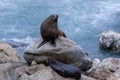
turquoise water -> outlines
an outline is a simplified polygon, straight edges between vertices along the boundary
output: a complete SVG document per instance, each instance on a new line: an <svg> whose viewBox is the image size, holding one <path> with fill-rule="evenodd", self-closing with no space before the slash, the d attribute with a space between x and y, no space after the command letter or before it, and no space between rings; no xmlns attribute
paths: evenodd
<svg viewBox="0 0 120 80"><path fill-rule="evenodd" d="M17 42L21 44L28 44L35 40L35 39L40 37L39 28L39 27L41 23L45 18L51 14L57 14L59 15L59 19L58 24L59 28L64 31L68 38L71 39L81 46L84 50L88 52L90 58L98 58L103 59L109 57L115 57L120 58L120 53L108 51L103 50L99 49L99 34L104 31L106 30L110 30L110 29L115 31L120 32L120 0L58 0L60 1L52 0L1 0L0 3L0 40L3 41L10 42L8 43L14 44L14 42ZM22 53L26 45L24 46L18 45L16 48L18 51L21 57L22 57L23 53Z"/></svg>

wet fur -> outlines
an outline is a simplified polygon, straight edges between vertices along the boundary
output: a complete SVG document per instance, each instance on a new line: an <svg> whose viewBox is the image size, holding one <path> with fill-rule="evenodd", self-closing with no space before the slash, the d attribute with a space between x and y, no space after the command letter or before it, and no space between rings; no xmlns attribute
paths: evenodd
<svg viewBox="0 0 120 80"><path fill-rule="evenodd" d="M51 68L59 74L64 77L67 77L76 79L80 79L81 77L81 70L79 68L69 65L63 63L58 61L54 58L50 58L52 57L48 58L48 61Z"/></svg>

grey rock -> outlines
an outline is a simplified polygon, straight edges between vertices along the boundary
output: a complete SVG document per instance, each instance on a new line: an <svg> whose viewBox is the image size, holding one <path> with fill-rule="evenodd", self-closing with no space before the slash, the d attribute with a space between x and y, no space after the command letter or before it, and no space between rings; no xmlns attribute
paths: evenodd
<svg viewBox="0 0 120 80"><path fill-rule="evenodd" d="M17 75L17 79L24 75L25 74L29 75L33 74L42 69L46 67L42 64L38 64L40 65L36 65L28 66L26 65L17 67L15 70L15 71Z"/></svg>
<svg viewBox="0 0 120 80"><path fill-rule="evenodd" d="M65 78L61 76L58 74L48 66L47 68L46 66L42 64L38 64L30 66L26 65L28 64L18 63L2 63L4 64L0 64L0 80L74 80L76 79L69 78ZM93 78L89 77L82 74L81 79L79 80L96 80Z"/></svg>
<svg viewBox="0 0 120 80"><path fill-rule="evenodd" d="M20 62L20 57L19 57L17 52L9 45L7 43L1 42L0 43L0 63L11 62Z"/></svg>
<svg viewBox="0 0 120 80"><path fill-rule="evenodd" d="M42 68L38 70L34 73L30 75L26 74L26 73L22 75L19 79L20 80L74 80L76 79L69 78L65 78L61 76L54 71L49 67L44 67L46 66L42 67ZM83 75L82 76L80 80L94 80L96 79ZM33 67L33 69L34 69L34 68Z"/></svg>
<svg viewBox="0 0 120 80"><path fill-rule="evenodd" d="M95 78L89 77L85 75L82 74L81 79L79 80L97 80Z"/></svg>
<svg viewBox="0 0 120 80"><path fill-rule="evenodd" d="M109 58L105 59L101 62L100 62L96 68L95 67L95 71L94 69L91 74L90 75L90 76L99 80L119 80L120 78L120 59L114 58Z"/></svg>
<svg viewBox="0 0 120 80"><path fill-rule="evenodd" d="M59 37L55 42L56 42L56 47L51 46L51 44L49 42L37 49L37 47L42 41L42 39L38 39L34 42L29 45L25 50L24 53L24 57L27 62L31 64L32 61L36 61L38 63L47 63L48 56L53 56L58 60L64 63L69 64L74 66L79 67L83 70L83 69L86 70L90 69L92 66L92 62L88 56L85 51L84 52L80 46L79 46L74 42L68 39L63 37Z"/></svg>
<svg viewBox="0 0 120 80"><path fill-rule="evenodd" d="M100 36L99 40L100 46L101 48L105 48L111 50L120 51L120 33L115 32L111 30L103 32L100 34Z"/></svg>
<svg viewBox="0 0 120 80"><path fill-rule="evenodd" d="M1 64L0 65L0 80L17 80L17 75L15 71L16 68L20 66L21 66L25 65L21 63L3 63Z"/></svg>

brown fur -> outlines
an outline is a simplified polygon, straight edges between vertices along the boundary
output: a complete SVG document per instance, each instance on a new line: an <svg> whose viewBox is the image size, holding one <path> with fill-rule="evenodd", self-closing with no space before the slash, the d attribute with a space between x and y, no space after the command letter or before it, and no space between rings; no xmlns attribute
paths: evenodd
<svg viewBox="0 0 120 80"><path fill-rule="evenodd" d="M59 30L58 31L58 37L62 36L65 37L66 37L66 36L63 31Z"/></svg>
<svg viewBox="0 0 120 80"><path fill-rule="evenodd" d="M58 15L53 14L51 15L43 21L40 27L40 32L43 39L43 43L42 41L40 45L39 44L37 48L41 47L41 46L50 41L51 45L54 45L55 47L55 38L56 40L59 36L63 36L66 37L64 33L60 30L58 28L58 24L57 23L58 19Z"/></svg>

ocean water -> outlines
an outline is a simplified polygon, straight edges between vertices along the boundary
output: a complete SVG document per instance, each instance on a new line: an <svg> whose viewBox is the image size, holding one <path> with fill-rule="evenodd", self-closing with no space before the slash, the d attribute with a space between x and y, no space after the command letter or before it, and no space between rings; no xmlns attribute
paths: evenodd
<svg viewBox="0 0 120 80"><path fill-rule="evenodd" d="M113 57L120 58L120 53L113 51L109 51L103 50L99 48L99 34L104 31L109 30L113 30L117 32L120 32L120 0L57 0L31 0L1 0L0 3L0 41L4 41L7 42L13 46L19 53L23 61L23 51L26 46L37 38L41 37L40 35L39 28L42 21L48 16L52 14L58 14L59 16L58 25L61 30L64 31L68 38L74 41L75 42L85 50L89 55L91 59L97 58L102 59L110 57Z"/></svg>

